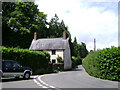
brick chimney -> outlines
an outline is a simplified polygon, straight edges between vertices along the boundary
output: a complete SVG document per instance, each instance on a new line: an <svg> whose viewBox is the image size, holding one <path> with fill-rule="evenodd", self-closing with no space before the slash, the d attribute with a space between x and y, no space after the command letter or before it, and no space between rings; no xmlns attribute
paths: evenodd
<svg viewBox="0 0 120 90"><path fill-rule="evenodd" d="M34 40L38 39L37 38L37 34L38 33L34 32Z"/></svg>
<svg viewBox="0 0 120 90"><path fill-rule="evenodd" d="M64 30L63 35L63 39L66 39L66 32Z"/></svg>

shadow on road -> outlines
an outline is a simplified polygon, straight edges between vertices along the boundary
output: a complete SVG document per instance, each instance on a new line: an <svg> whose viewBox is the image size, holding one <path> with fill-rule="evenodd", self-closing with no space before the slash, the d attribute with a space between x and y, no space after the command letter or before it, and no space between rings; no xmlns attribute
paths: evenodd
<svg viewBox="0 0 120 90"><path fill-rule="evenodd" d="M79 68L75 68L71 71L81 71L83 70Z"/></svg>
<svg viewBox="0 0 120 90"><path fill-rule="evenodd" d="M73 69L71 70L74 71L83 71L83 68L82 68L78 66L77 66Z"/></svg>
<svg viewBox="0 0 120 90"><path fill-rule="evenodd" d="M26 80L22 78L8 78L6 79L2 79L2 83L6 82L17 81ZM29 80L33 79L35 78L31 78Z"/></svg>

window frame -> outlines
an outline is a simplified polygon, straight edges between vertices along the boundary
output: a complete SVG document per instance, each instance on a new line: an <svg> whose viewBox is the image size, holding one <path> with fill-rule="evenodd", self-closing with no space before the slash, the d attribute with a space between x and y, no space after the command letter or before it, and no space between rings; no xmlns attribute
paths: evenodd
<svg viewBox="0 0 120 90"><path fill-rule="evenodd" d="M56 50L52 50L52 55L56 55Z"/></svg>

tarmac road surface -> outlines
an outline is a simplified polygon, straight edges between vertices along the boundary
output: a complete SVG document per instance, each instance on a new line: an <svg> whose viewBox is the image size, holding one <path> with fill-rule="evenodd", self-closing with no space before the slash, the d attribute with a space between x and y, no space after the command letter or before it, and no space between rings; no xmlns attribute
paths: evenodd
<svg viewBox="0 0 120 90"><path fill-rule="evenodd" d="M118 88L118 82L114 81L105 80L93 77L87 74L83 67L81 66L83 65L79 65L78 68L74 69L71 71L62 72L50 74L43 75L33 76L32 75L31 79L27 80L19 79L3 79L2 86L2 88ZM112 89L115 90L117 89Z"/></svg>

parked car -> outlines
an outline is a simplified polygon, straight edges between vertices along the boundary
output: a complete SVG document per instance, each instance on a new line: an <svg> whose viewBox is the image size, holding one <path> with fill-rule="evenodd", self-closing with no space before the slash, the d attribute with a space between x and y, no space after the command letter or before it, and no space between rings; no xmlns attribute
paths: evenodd
<svg viewBox="0 0 120 90"><path fill-rule="evenodd" d="M2 69L0 71L1 76L4 77L13 77L20 78L18 77L23 76L24 79L29 79L30 77L31 74L32 76L32 69L28 67L24 67L15 61L11 60L2 60Z"/></svg>

